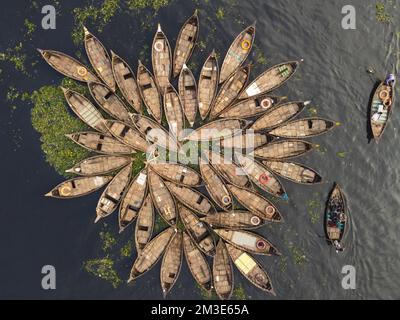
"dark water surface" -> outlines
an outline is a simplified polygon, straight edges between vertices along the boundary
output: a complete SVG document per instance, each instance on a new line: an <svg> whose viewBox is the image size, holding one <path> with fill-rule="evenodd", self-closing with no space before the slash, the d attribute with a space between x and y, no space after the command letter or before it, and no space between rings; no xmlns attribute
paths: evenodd
<svg viewBox="0 0 400 320"><path fill-rule="evenodd" d="M400 200L398 130L400 117L396 106L390 123L380 144L368 143L366 121L370 93L377 79L396 67L399 48L395 33L399 27L399 1L391 1L390 12L396 18L390 26L375 21L375 1L351 0L357 11L357 30L343 30L341 26L341 9L348 1L287 0L269 1L241 1L233 8L230 1L214 1L210 3L175 0L150 21L150 29L142 28L138 16L123 14L113 19L99 36L105 45L127 59L134 69L143 44L150 45L156 28L156 22L160 22L173 45L181 25L197 6L201 8L201 41L211 35L205 51L196 53L192 59L200 66L214 46L223 56L232 39L248 24L257 19L256 44L266 57L269 66L285 60L303 58L304 62L294 78L278 92L294 100L311 100L319 115L339 121L343 124L331 133L311 140L321 145L321 152L316 151L299 160L320 172L327 183L313 187L300 186L284 181L291 202L277 204L285 217L285 224L268 226L261 231L283 252L282 258L258 257L269 272L279 299L357 299L400 298L400 264L399 257L400 217L399 212ZM29 105L21 104L14 112L4 98L10 85L25 91L32 91L44 85L59 84L61 77L41 60L34 68L33 78L27 78L5 64L2 68L0 122L2 169L0 219L0 298L44 298L157 299L162 297L159 281L159 264L131 288L124 284L114 290L110 284L88 274L82 268L83 261L101 256L99 233L103 226L93 224L98 194L76 200L59 201L42 197L48 190L63 179L45 161L40 147L39 136L31 126ZM324 201L335 180L339 182L347 195L351 214L351 227L345 252L338 255L324 242L322 223ZM45 31L38 28L33 39L24 44L32 61L38 60L37 47L59 50L73 55L76 50L70 36L73 25L72 8L82 5L82 1L61 1L56 31ZM23 36L21 27L26 16L40 26L41 10L29 8L27 1L15 0L2 9L0 15L0 52L17 44ZM200 298L199 292L185 264L181 275L169 298L174 299ZM48 264L57 268L57 289L49 292L41 289L41 267ZM344 290L341 286L341 270L344 265L354 265L357 273L356 290ZM252 299L274 299L247 283L236 269L235 276ZM121 277L128 278L132 258L117 266ZM310 220L310 201L321 206L315 223ZM221 7L226 9L225 19L215 19L215 10ZM112 232L117 231L117 220L115 216L107 221ZM205 17L211 17L217 26L214 36ZM371 76L364 70L371 65L377 72ZM253 71L253 77L266 67L256 66ZM131 228L123 235L126 239L134 235ZM40 8L46 2L38 1Z"/></svg>

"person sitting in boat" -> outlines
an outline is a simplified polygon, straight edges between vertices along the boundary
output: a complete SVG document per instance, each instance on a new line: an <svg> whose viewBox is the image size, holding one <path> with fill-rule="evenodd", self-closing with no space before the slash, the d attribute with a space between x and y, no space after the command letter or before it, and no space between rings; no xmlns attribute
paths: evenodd
<svg viewBox="0 0 400 320"><path fill-rule="evenodd" d="M373 114L372 119L373 121L377 121L381 118L380 117L383 113L384 109L384 105L380 104L378 107L378 108L377 112Z"/></svg>
<svg viewBox="0 0 400 320"><path fill-rule="evenodd" d="M334 240L333 245L335 246L336 252L343 251L344 251L344 248L343 248L338 240Z"/></svg>
<svg viewBox="0 0 400 320"><path fill-rule="evenodd" d="M395 83L395 78L394 74L390 74L386 77L385 82L385 84L389 86L394 87Z"/></svg>

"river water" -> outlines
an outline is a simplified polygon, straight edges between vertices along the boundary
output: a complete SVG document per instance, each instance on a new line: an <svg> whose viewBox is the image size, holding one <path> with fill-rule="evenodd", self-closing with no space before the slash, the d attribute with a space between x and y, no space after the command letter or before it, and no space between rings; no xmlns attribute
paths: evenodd
<svg viewBox="0 0 400 320"><path fill-rule="evenodd" d="M200 8L201 30L200 40L206 41L208 47L191 58L200 66L214 46L223 56L232 39L248 24L257 20L256 46L267 59L268 66L287 60L305 59L295 77L277 92L294 100L310 100L319 115L342 123L331 133L311 140L321 145L320 149L299 160L320 172L326 182L310 188L283 181L290 198L289 203L277 203L286 220L284 224L265 227L260 232L273 242L283 254L280 258L259 258L272 279L278 299L363 299L400 298L400 256L398 244L400 233L400 175L398 140L399 114L395 110L384 136L378 144L368 142L367 115L370 94L377 80L397 67L396 55L399 49L395 26L399 24L399 1L386 2L387 11L395 17L391 25L377 22L375 15L375 1L352 0L351 4L356 8L356 30L343 30L341 8L350 1L285 0L269 1L224 1L198 2L175 0L150 20L143 15L121 13L112 19L99 36L105 45L127 59L134 69L143 44L150 45L158 21L173 44L181 25L196 7ZM2 64L0 88L2 103L0 110L0 130L2 145L2 171L0 221L0 298L95 299L162 299L159 281L159 264L131 288L123 284L117 289L84 271L82 262L101 256L99 233L103 227L93 224L96 203L99 193L83 198L64 202L42 197L48 190L63 179L46 163L40 147L39 137L30 124L30 105L22 103L14 111L4 98L11 85L26 92L51 84L59 84L61 77L39 59L35 47L64 51L72 55L76 50L70 36L73 25L72 8L82 5L83 1L62 1L58 7L57 30L47 31L38 28L32 39L24 42L29 62L39 61L28 78L16 71L8 64ZM336 180L347 195L351 218L351 227L344 252L338 255L323 240L323 209L329 191ZM38 1L38 9L27 5L27 1L15 0L0 12L0 50L15 46L24 36L21 28L26 17L40 25L41 16L40 9L46 2ZM168 299L195 299L201 297L185 263L180 276ZM41 267L52 264L57 269L57 290L46 291L41 288ZM250 299L276 299L252 286L235 270L235 280L242 285ZM353 265L356 271L356 290L343 290L341 269L346 265ZM118 264L118 271L123 279L128 278L132 258ZM116 217L107 221L110 230L117 231ZM267 67L255 64L252 78ZM218 8L224 8L225 16L217 20L215 13ZM133 236L131 228L122 236L126 239ZM371 75L365 71L370 66L376 71Z"/></svg>

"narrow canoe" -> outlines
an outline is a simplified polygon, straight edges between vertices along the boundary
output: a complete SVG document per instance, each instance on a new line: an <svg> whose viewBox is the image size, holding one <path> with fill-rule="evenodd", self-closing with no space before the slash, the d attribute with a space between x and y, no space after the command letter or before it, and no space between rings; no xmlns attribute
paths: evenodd
<svg viewBox="0 0 400 320"><path fill-rule="evenodd" d="M121 142L127 145L133 149L139 151L144 152L148 152L150 146L148 142L144 139L138 131L125 123L121 121L113 120L105 120L105 125L106 123L107 128L112 135Z"/></svg>
<svg viewBox="0 0 400 320"><path fill-rule="evenodd" d="M73 141L87 150L102 154L117 155L130 155L136 152L128 146L123 144L113 137L104 135L105 134L94 132L81 132L79 133L69 134L65 136Z"/></svg>
<svg viewBox="0 0 400 320"><path fill-rule="evenodd" d="M101 219L106 217L112 214L117 208L127 187L128 187L131 176L132 170L132 166L128 165L119 172L113 179L106 188L101 196L97 205L96 212L97 216L95 222L97 223Z"/></svg>
<svg viewBox="0 0 400 320"><path fill-rule="evenodd" d="M102 109L106 112L112 117L126 122L130 122L129 112L127 108L120 98L105 85L97 82L93 82L88 85L91 94L93 98Z"/></svg>
<svg viewBox="0 0 400 320"><path fill-rule="evenodd" d="M214 119L218 116L224 111L235 101L242 91L246 85L249 78L250 72L250 66L245 66L247 67L242 67L229 77L227 81L223 84L219 91L211 108L210 115L210 119Z"/></svg>
<svg viewBox="0 0 400 320"><path fill-rule="evenodd" d="M172 58L170 45L168 40L166 36L162 30L160 24L158 24L158 28L153 40L152 49L152 62L153 70L156 82L161 91L163 93L165 89L169 84L170 80L172 71Z"/></svg>
<svg viewBox="0 0 400 320"><path fill-rule="evenodd" d="M275 106L281 103L286 97L279 97L267 95L263 95L259 97L245 99L238 102L234 104L219 115L219 117L224 118L247 118L257 116L263 114Z"/></svg>
<svg viewBox="0 0 400 320"><path fill-rule="evenodd" d="M137 81L140 93L148 112L157 122L161 123L162 115L162 108L161 95L158 89L154 78L150 71L144 66L140 60L138 62Z"/></svg>
<svg viewBox="0 0 400 320"><path fill-rule="evenodd" d="M264 225L267 221L263 219L249 211L239 211L235 210L230 212L218 212L212 215L209 215L200 219L200 220L205 222L214 228L221 228L233 230L248 229L253 229L258 228Z"/></svg>
<svg viewBox="0 0 400 320"><path fill-rule="evenodd" d="M242 149L249 150L253 150L264 145L271 140L267 134L261 133L255 133L250 131L246 133L236 135L232 137L228 137L221 140L220 146L225 149L235 149L239 150Z"/></svg>
<svg viewBox="0 0 400 320"><path fill-rule="evenodd" d="M143 204L145 200L147 193L147 168L145 168L133 179L123 196L119 210L119 232L121 233L136 219Z"/></svg>
<svg viewBox="0 0 400 320"><path fill-rule="evenodd" d="M298 140L284 140L282 141L278 141L272 142L258 148L254 152L254 156L258 158L269 160L282 160L297 157L305 154L314 149L314 145L306 141Z"/></svg>
<svg viewBox="0 0 400 320"><path fill-rule="evenodd" d="M56 51L52 50L44 50L38 49L42 56L49 65L57 71L63 75L78 81L85 82L96 82L100 80L85 66L77 60L61 52Z"/></svg>
<svg viewBox="0 0 400 320"><path fill-rule="evenodd" d="M319 118L306 118L304 119L294 120L287 123L269 132L270 135L277 136L287 138L302 138L313 137L327 132L331 130L335 127L335 123L332 121Z"/></svg>
<svg viewBox="0 0 400 320"><path fill-rule="evenodd" d="M193 241L199 248L201 251L210 256L215 256L215 243L210 231L206 224L200 221L200 219L192 212L183 206L179 206L179 213L181 220L185 227L186 232L187 232Z"/></svg>
<svg viewBox="0 0 400 320"><path fill-rule="evenodd" d="M223 180L215 170L209 163L209 160L204 161L201 159L199 159L199 164L200 172L204 181L206 189L211 197L217 204L221 209L225 210L229 210L232 206L232 196L226 186Z"/></svg>
<svg viewBox="0 0 400 320"><path fill-rule="evenodd" d="M139 256L141 252L150 240L153 232L155 220L155 216L152 202L150 193L148 194L138 214L138 215L135 227L135 245Z"/></svg>
<svg viewBox="0 0 400 320"><path fill-rule="evenodd" d="M44 196L51 197L61 199L69 199L84 196L96 191L104 186L112 180L113 176L94 176L90 177L80 177L68 180L60 184Z"/></svg>
<svg viewBox="0 0 400 320"><path fill-rule="evenodd" d="M322 177L313 169L303 165L293 162L271 161L263 161L263 163L275 173L283 177L284 178L296 183L309 185L313 184L317 184L322 182Z"/></svg>
<svg viewBox="0 0 400 320"><path fill-rule="evenodd" d="M108 133L108 130L103 122L104 118L100 112L86 97L79 93L62 87L61 88L63 91L65 98L67 102L70 107L79 118L85 123L91 127L96 130L104 133Z"/></svg>
<svg viewBox="0 0 400 320"><path fill-rule="evenodd" d="M203 254L194 243L186 232L183 232L183 238L184 250L187 263L192 274L197 283L206 291L210 291L212 287L212 275L211 270L205 257Z"/></svg>
<svg viewBox="0 0 400 320"><path fill-rule="evenodd" d="M338 184L335 184L331 192L326 206L324 223L326 236L330 243L333 244L335 240L341 242L348 227L348 211L345 196Z"/></svg>
<svg viewBox="0 0 400 320"><path fill-rule="evenodd" d="M270 293L276 295L273 288L269 277L265 270L262 268L261 264L257 262L254 258L247 253L229 244L226 244L228 252L231 258L238 269L251 283L262 290Z"/></svg>
<svg viewBox="0 0 400 320"><path fill-rule="evenodd" d="M174 87L170 84L166 85L163 97L164 106L164 110L168 124L169 130L174 137L179 141L181 139L185 125L185 119L183 111L182 103L180 97Z"/></svg>
<svg viewBox="0 0 400 320"><path fill-rule="evenodd" d="M180 73L183 67L189 60L194 50L199 34L199 20L197 10L195 10L194 14L185 22L181 29L179 33L176 41L176 45L174 50L173 69L173 74L176 78Z"/></svg>
<svg viewBox="0 0 400 320"><path fill-rule="evenodd" d="M267 220L267 221L280 222L283 220L281 215L277 208L268 200L257 192L250 190L246 188L240 188L232 185L228 185L228 187L237 200L247 209L261 218Z"/></svg>
<svg viewBox="0 0 400 320"><path fill-rule="evenodd" d="M86 52L90 62L97 74L106 85L115 93L116 88L116 84L114 79L110 57L106 49L99 39L89 32L87 28L83 26L84 30L84 41Z"/></svg>
<svg viewBox="0 0 400 320"><path fill-rule="evenodd" d="M80 162L71 169L66 170L67 173L73 173L82 176L92 176L96 175L107 174L118 170L132 162L132 159L129 157L123 156L103 155L88 158Z"/></svg>
<svg viewBox="0 0 400 320"><path fill-rule="evenodd" d="M146 139L146 140L151 142L160 147L165 148L171 151L178 152L178 147L179 147L178 143L173 136L172 136L159 124L153 120L145 116L138 114L131 114L131 120L134 124L136 128Z"/></svg>
<svg viewBox="0 0 400 320"><path fill-rule="evenodd" d="M230 258L227 250L225 245L221 239L218 243L216 250L216 254L213 261L213 280L214 288L218 296L222 300L229 300L232 294L234 286L234 279L233 270Z"/></svg>
<svg viewBox="0 0 400 320"><path fill-rule="evenodd" d="M261 236L257 234L248 231L238 230L216 229L214 231L225 241L238 248L247 252L255 254L266 255L281 255L275 247L267 240Z"/></svg>
<svg viewBox="0 0 400 320"><path fill-rule="evenodd" d="M389 119L391 115L394 104L395 97L394 92L394 87L381 82L375 91L372 100L370 108L370 121L372 133L375 140L379 140L383 133L387 125Z"/></svg>
<svg viewBox="0 0 400 320"><path fill-rule="evenodd" d="M276 89L282 85L292 77L296 71L299 65L299 61L289 61L274 66L264 72L260 75L249 85L242 92L239 97L240 99L244 99L261 95L269 92Z"/></svg>
<svg viewBox="0 0 400 320"><path fill-rule="evenodd" d="M190 69L184 64L181 72L179 77L178 86L184 113L192 128L196 118L198 106L197 97L197 86L196 81Z"/></svg>
<svg viewBox="0 0 400 320"><path fill-rule="evenodd" d="M178 184L191 187L195 187L200 185L202 181L201 176L194 170L189 167L180 164L159 162L152 161L148 163L149 167L164 179L172 182Z"/></svg>
<svg viewBox="0 0 400 320"><path fill-rule="evenodd" d="M218 62L215 50L213 50L209 57L208 57L201 70L198 83L198 99L200 116L204 120L207 116L217 93L218 86L219 72Z"/></svg>
<svg viewBox="0 0 400 320"><path fill-rule="evenodd" d="M177 215L178 215L175 201L171 193L164 182L161 177L157 175L154 171L150 170L148 172L148 180L150 193L155 207L160 214L167 223L171 225L175 225L177 220Z"/></svg>
<svg viewBox="0 0 400 320"><path fill-rule="evenodd" d="M170 242L166 250L162 260L160 275L161 287L163 292L164 298L170 291L176 282L179 276L183 260L183 237L182 232L177 232Z"/></svg>
<svg viewBox="0 0 400 320"><path fill-rule="evenodd" d="M304 109L310 102L306 101L307 102L288 102L284 104L279 105L269 110L256 120L250 128L255 131L267 131L272 129L292 119L301 113Z"/></svg>
<svg viewBox="0 0 400 320"><path fill-rule="evenodd" d="M129 103L131 107L139 113L142 113L142 101L139 90L137 82L135 75L133 71L126 61L112 51L111 50L112 58L112 68L115 80L125 100Z"/></svg>
<svg viewBox="0 0 400 320"><path fill-rule="evenodd" d="M238 35L233 42L228 50L223 62L221 69L221 74L219 82L223 83L241 66L248 56L252 48L255 38L256 24L255 22L249 26Z"/></svg>
<svg viewBox="0 0 400 320"><path fill-rule="evenodd" d="M289 200L285 190L283 186L276 176L269 170L259 163L253 159L243 155L236 153L235 155L238 163L243 169L253 183L263 190L267 192L276 197L278 197L284 200Z"/></svg>
<svg viewBox="0 0 400 320"><path fill-rule="evenodd" d="M189 208L200 214L205 215L214 213L216 211L211 201L205 196L196 190L169 182L164 182L176 199Z"/></svg>
<svg viewBox="0 0 400 320"><path fill-rule="evenodd" d="M226 138L241 132L249 123L248 121L240 119L221 119L209 123L195 130L191 133L185 137L185 140L196 141L200 141L219 140L222 138Z"/></svg>
<svg viewBox="0 0 400 320"><path fill-rule="evenodd" d="M135 261L131 270L130 275L128 282L129 283L133 281L151 269L158 261L167 247L176 231L172 226L159 234L148 243L141 252Z"/></svg>

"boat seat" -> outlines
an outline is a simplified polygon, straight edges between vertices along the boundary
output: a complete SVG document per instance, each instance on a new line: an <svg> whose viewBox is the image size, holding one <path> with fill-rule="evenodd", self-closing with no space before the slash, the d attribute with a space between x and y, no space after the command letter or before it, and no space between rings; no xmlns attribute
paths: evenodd
<svg viewBox="0 0 400 320"><path fill-rule="evenodd" d="M152 130L152 127L147 127L144 132L145 132L145 133L147 136L148 132Z"/></svg>
<svg viewBox="0 0 400 320"><path fill-rule="evenodd" d="M142 90L152 89L150 88L154 87L150 84L145 84L142 86Z"/></svg>
<svg viewBox="0 0 400 320"><path fill-rule="evenodd" d="M211 79L213 78L210 76L206 75L202 75L202 79L212 80Z"/></svg>
<svg viewBox="0 0 400 320"><path fill-rule="evenodd" d="M194 85L188 85L190 86L185 86L185 89L188 90L196 90L196 86Z"/></svg>
<svg viewBox="0 0 400 320"><path fill-rule="evenodd" d="M307 121L308 127L310 129L312 129L313 125L313 121L311 119Z"/></svg>
<svg viewBox="0 0 400 320"><path fill-rule="evenodd" d="M105 194L104 197L105 198L115 204L118 204L119 202L120 201L114 198L108 194Z"/></svg>
<svg viewBox="0 0 400 320"><path fill-rule="evenodd" d="M113 94L110 90L104 97L105 100L108 100Z"/></svg>
<svg viewBox="0 0 400 320"><path fill-rule="evenodd" d="M143 226L139 225L138 228L138 230L142 231L146 231L146 233L149 229L149 227L147 226Z"/></svg>
<svg viewBox="0 0 400 320"><path fill-rule="evenodd" d="M73 189L77 188L76 187L75 180L71 180L71 184Z"/></svg>
<svg viewBox="0 0 400 320"><path fill-rule="evenodd" d="M134 205L129 205L128 208L133 211L138 212L140 209L140 207L132 206Z"/></svg>
<svg viewBox="0 0 400 320"><path fill-rule="evenodd" d="M179 181L182 183L183 183L185 177L186 176L182 174L180 177Z"/></svg>
<svg viewBox="0 0 400 320"><path fill-rule="evenodd" d="M204 198L201 194L196 202L197 204L201 204L202 200L203 201Z"/></svg>
<svg viewBox="0 0 400 320"><path fill-rule="evenodd" d="M120 137L125 137L128 132L130 131L130 127L126 126L124 126L124 127L120 134Z"/></svg>
<svg viewBox="0 0 400 320"><path fill-rule="evenodd" d="M133 74L131 73L129 73L123 76L124 80L132 79L133 78Z"/></svg>

